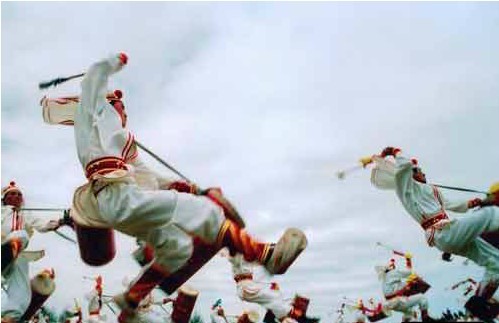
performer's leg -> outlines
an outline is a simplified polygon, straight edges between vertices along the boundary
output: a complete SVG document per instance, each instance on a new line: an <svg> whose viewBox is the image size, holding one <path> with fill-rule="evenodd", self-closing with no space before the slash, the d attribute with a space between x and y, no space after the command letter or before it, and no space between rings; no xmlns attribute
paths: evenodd
<svg viewBox="0 0 499 323"><path fill-rule="evenodd" d="M496 280L499 275L499 250L479 237L483 232L490 232L495 230L499 230L499 208L493 207L486 207L477 212L473 212L451 224L448 228L436 232L435 237L435 244L440 250L453 253L467 258L473 261L480 266L484 267L489 276Z"/></svg>
<svg viewBox="0 0 499 323"><path fill-rule="evenodd" d="M5 277L7 288L2 290L1 301L1 313L2 317L9 317L18 320L20 319L28 307L31 299L31 291L29 275L29 263L23 259L17 259L12 265L8 273Z"/></svg>
<svg viewBox="0 0 499 323"><path fill-rule="evenodd" d="M25 249L29 242L29 236L25 230L17 230L11 232L6 236L2 245L2 259L1 264L2 270L2 274L4 274L4 270L6 270L10 264L14 262L17 258L21 251Z"/></svg>
<svg viewBox="0 0 499 323"><path fill-rule="evenodd" d="M296 259L305 248L307 244L307 240L303 232L297 229L287 229L276 244L266 243L261 242L255 239L234 222L230 220L226 220L223 225L219 233L218 240L221 245L229 248L232 255L239 253L243 254L246 261L252 262L256 261L264 266L267 271L271 274L283 274Z"/></svg>
<svg viewBox="0 0 499 323"><path fill-rule="evenodd" d="M468 244L472 242L481 234L485 232L494 232L499 231L499 207L486 207L473 212L469 212L464 216L460 217L455 221L451 223L448 227L436 232L435 237L435 242L439 249L456 254L460 254L459 252L468 248Z"/></svg>
<svg viewBox="0 0 499 323"><path fill-rule="evenodd" d="M206 243L210 245L215 245L219 248L224 247L228 247L231 254L240 253L244 256L245 260L251 262L256 261L265 266L268 271L273 274L283 274L287 269L303 250L306 245L306 239L303 233L296 229L288 229L276 245L259 241L253 237L236 223L230 220L226 219L221 208L213 203L210 199L202 196L195 196L188 194L179 193L177 202L176 213L183 216L174 218L175 225L190 235L201 239Z"/></svg>
<svg viewBox="0 0 499 323"><path fill-rule="evenodd" d="M485 273L483 278L477 291L477 295L489 299L493 296L499 285L499 250L486 242L482 238L477 238L473 244L467 249L464 255L479 265L485 268Z"/></svg>
<svg viewBox="0 0 499 323"><path fill-rule="evenodd" d="M407 307L412 309L413 307L418 306L420 310L421 314L422 321L426 321L430 319L430 317L428 313L428 301L425 295L421 294L415 294L417 295L412 295L408 297L407 296L406 303Z"/></svg>

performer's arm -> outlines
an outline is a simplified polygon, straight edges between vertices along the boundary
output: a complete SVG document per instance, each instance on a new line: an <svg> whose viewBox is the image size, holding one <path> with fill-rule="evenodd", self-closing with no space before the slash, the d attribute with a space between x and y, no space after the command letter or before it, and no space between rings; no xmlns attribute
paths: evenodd
<svg viewBox="0 0 499 323"><path fill-rule="evenodd" d="M98 116L107 104L106 97L108 78L110 75L120 70L126 62L126 56L119 54L93 64L86 73L84 78L81 84L82 88L82 98L81 105L84 110L83 112L91 115L94 117Z"/></svg>
<svg viewBox="0 0 499 323"><path fill-rule="evenodd" d="M29 212L25 212L24 215L25 223L27 231L32 233L33 229L40 233L44 233L55 230L59 228L61 224L61 219L63 218L61 212L43 212L45 213L43 217L38 217L33 215Z"/></svg>
<svg viewBox="0 0 499 323"><path fill-rule="evenodd" d="M414 184L413 178L412 163L408 158L404 156L399 152L395 156L395 166L396 164L395 172L395 176L396 182L399 187L405 188L404 191L412 190L412 187Z"/></svg>
<svg viewBox="0 0 499 323"><path fill-rule="evenodd" d="M412 164L411 160L403 156L399 148L390 147L386 147L381 153L381 157L393 156L395 159L395 181L398 188L401 192L405 193L409 193L413 191L414 184L412 168Z"/></svg>
<svg viewBox="0 0 499 323"><path fill-rule="evenodd" d="M476 202L475 200L465 201L453 201L449 200L443 195L441 190L439 190L439 193L442 198L443 205L444 209L458 213L464 213L468 211L469 209L474 207Z"/></svg>

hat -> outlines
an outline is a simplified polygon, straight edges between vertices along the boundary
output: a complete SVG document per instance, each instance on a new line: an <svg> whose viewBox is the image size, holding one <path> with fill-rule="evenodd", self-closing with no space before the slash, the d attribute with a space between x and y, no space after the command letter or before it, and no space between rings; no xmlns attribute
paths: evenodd
<svg viewBox="0 0 499 323"><path fill-rule="evenodd" d="M499 182L496 182L492 184L489 189L489 193L492 194L499 193Z"/></svg>
<svg viewBox="0 0 499 323"><path fill-rule="evenodd" d="M2 200L8 192L16 191L21 192L21 191L18 186L17 188L15 181L11 181L7 187L2 188Z"/></svg>
<svg viewBox="0 0 499 323"><path fill-rule="evenodd" d="M413 169L418 168L419 168L418 161L416 158L412 158L410 159L412 166Z"/></svg>

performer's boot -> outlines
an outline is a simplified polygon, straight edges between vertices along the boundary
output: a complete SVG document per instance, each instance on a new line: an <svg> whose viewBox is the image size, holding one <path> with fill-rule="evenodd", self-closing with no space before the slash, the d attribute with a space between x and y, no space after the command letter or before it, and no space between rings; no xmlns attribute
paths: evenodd
<svg viewBox="0 0 499 323"><path fill-rule="evenodd" d="M493 322L495 317L497 316L497 308L496 308L484 298L480 296L474 295L466 302L465 307L467 310L473 314L473 316L477 317L481 320L488 322Z"/></svg>
<svg viewBox="0 0 499 323"><path fill-rule="evenodd" d="M246 261L252 262L256 261L263 265L270 274L284 274L289 267L306 247L307 240L303 232L294 228L287 229L283 235L279 240L277 244L265 243L260 242L253 238L243 229L234 222L230 220L226 220L222 226L217 239L224 247L228 247L232 255L239 253L243 255Z"/></svg>
<svg viewBox="0 0 499 323"><path fill-rule="evenodd" d="M480 296L487 300L491 299L499 287L499 282L489 281L481 281L479 285L476 294L478 296Z"/></svg>
<svg viewBox="0 0 499 323"><path fill-rule="evenodd" d="M154 250L151 246L147 244L144 244L138 247L135 251L131 252L133 256L136 260L141 266L145 266L146 265L153 260L154 256Z"/></svg>
<svg viewBox="0 0 499 323"><path fill-rule="evenodd" d="M118 318L118 323L133 323L138 321L137 314L137 308L140 302L160 283L169 275L161 266L154 262L144 268L141 275L132 283L127 292L114 296L113 300L122 310Z"/></svg>

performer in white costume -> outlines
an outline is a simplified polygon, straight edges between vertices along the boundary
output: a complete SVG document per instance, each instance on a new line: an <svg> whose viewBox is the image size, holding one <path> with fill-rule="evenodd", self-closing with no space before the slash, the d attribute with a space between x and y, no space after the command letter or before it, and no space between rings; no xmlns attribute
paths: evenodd
<svg viewBox="0 0 499 323"><path fill-rule="evenodd" d="M171 317L171 313L164 308L159 312L158 308L164 305L170 303L174 301L174 299L168 298L163 298L159 299L153 295L154 290L150 292L144 299L142 299L137 308L137 315L136 322L145 323L162 323L160 322L168 323L172 322ZM125 277L123 280L123 285L128 288L133 282L132 277Z"/></svg>
<svg viewBox="0 0 499 323"><path fill-rule="evenodd" d="M499 285L499 250L479 237L483 233L499 231L499 209L497 205L497 198L492 194L483 200L477 198L459 203L450 203L443 195L438 187L426 183L426 177L416 162L403 156L399 148L387 147L381 153L381 158L391 156L395 158L393 185L402 204L411 217L421 225L424 231L429 245L437 247L441 251L466 257L485 269L485 274L480 284L478 295L486 300L493 296ZM471 209L475 210L463 216L452 216L448 211L463 213ZM385 161L381 159L374 160L382 165ZM386 164L382 167L386 169Z"/></svg>
<svg viewBox="0 0 499 323"><path fill-rule="evenodd" d="M232 266L233 277L237 285L237 296L243 301L259 304L268 310L272 311L278 320L282 320L290 314L293 306L284 300L282 294L276 284L270 284L255 282L253 279L253 268L254 264L247 262L241 254L237 254L234 256L227 256Z"/></svg>
<svg viewBox="0 0 499 323"><path fill-rule="evenodd" d="M225 314L225 312L222 306L222 301L223 300L219 299L212 305L211 309L210 318L211 323L229 323Z"/></svg>
<svg viewBox="0 0 499 323"><path fill-rule="evenodd" d="M403 322L409 322L415 315L414 308L417 307L420 309L422 321L430 321L432 320L428 313L428 301L425 295L421 293L410 295L408 293L411 276L416 276L412 269L411 257L408 253L406 256L406 269L400 269L395 267L395 259L391 259L388 265L384 266L377 266L376 269L378 277L382 284L382 288L383 294L386 300L383 305L383 309L395 311L403 313Z"/></svg>
<svg viewBox="0 0 499 323"><path fill-rule="evenodd" d="M60 225L57 219L49 220L53 215L49 214L47 218L42 219L32 216L30 213L20 210L24 204L24 199L21 191L15 182L10 182L9 185L2 189L2 211L1 209L2 220L1 224L2 230L2 296L1 301L2 305L1 310L2 319L13 318L11 319L19 320L27 310L32 296L29 273L29 262L38 260L44 256L44 250L34 251L25 251L28 245L29 241L35 230L39 232L46 232L57 229Z"/></svg>
<svg viewBox="0 0 499 323"><path fill-rule="evenodd" d="M103 323L107 322L107 316L101 313L103 305L103 283L102 276L98 275L95 279L95 285L90 293L85 296L88 301L88 319L85 321L88 323Z"/></svg>
<svg viewBox="0 0 499 323"><path fill-rule="evenodd" d="M77 153L89 182L77 189L74 196L72 214L75 223L81 226L100 228L111 228L144 241L154 249L155 257L153 262L145 266L128 291L115 297L115 302L123 309L119 317L119 322L133 322L136 317L136 310L141 300L158 284L188 264L195 247L192 239L198 239L207 244L220 248L227 246L233 253L242 252L248 261L260 261L271 274L283 274L306 246L306 239L303 233L296 229L289 229L276 245L258 242L250 236L235 222L225 218L223 210L204 196L199 196L195 186L187 183L190 193L178 192L170 188L176 188L175 181L161 176L148 178L155 181L154 189L147 190L137 184L136 173L154 174L140 161L133 135L125 128L127 119L123 103L119 98L109 103L106 98L106 89L109 76L119 71L127 62L126 54L120 54L93 64L88 70L82 82L81 104L76 110L74 125Z"/></svg>

